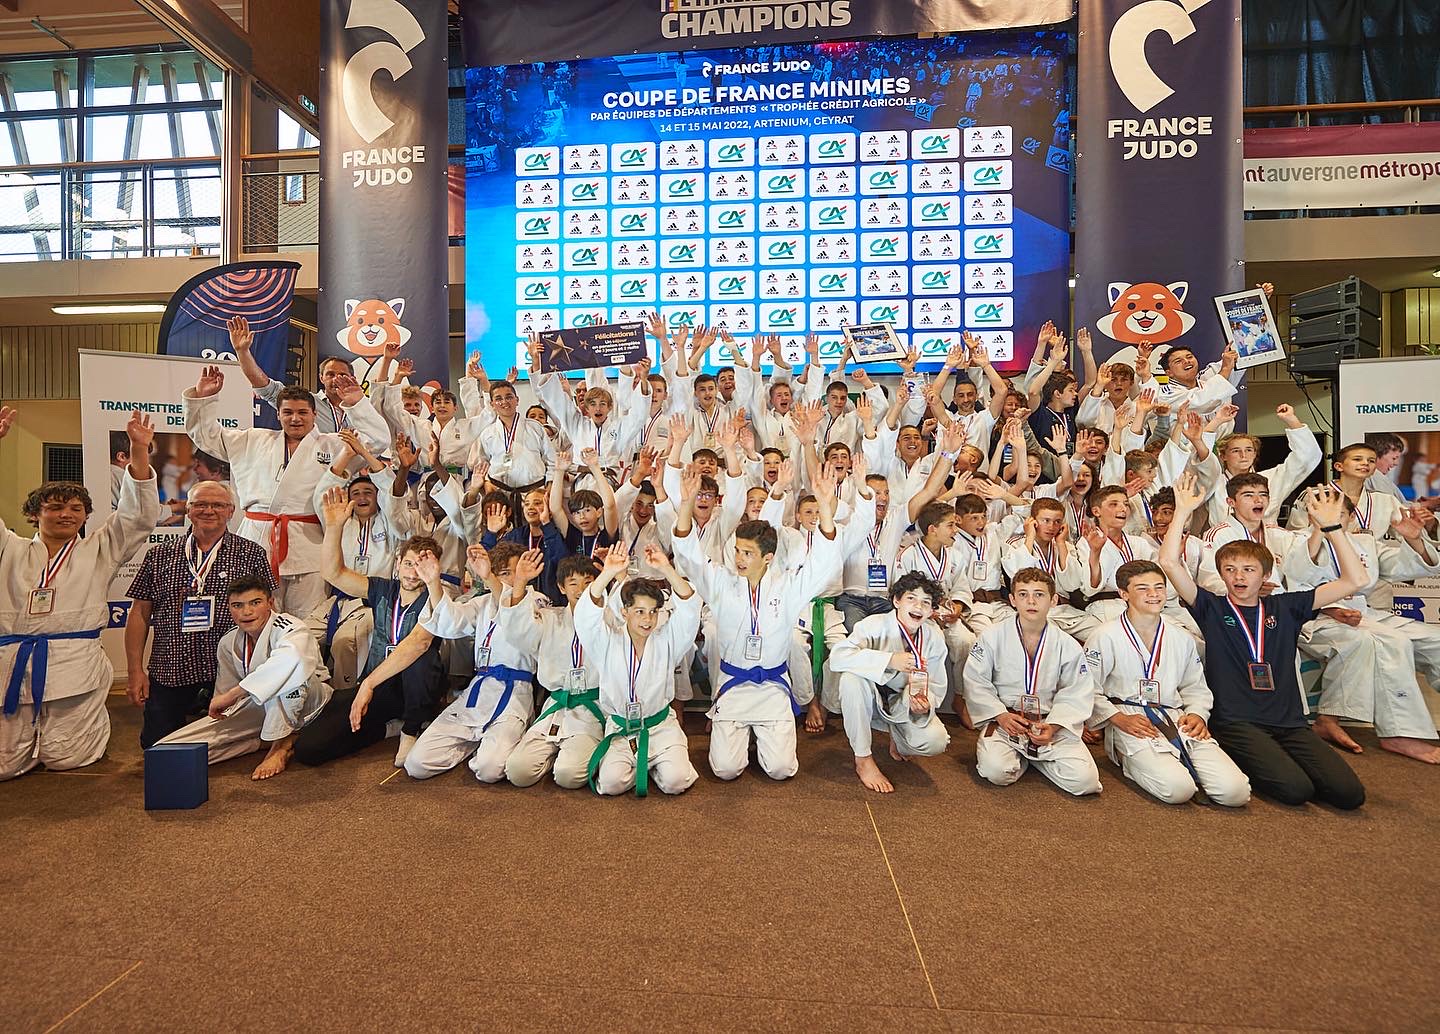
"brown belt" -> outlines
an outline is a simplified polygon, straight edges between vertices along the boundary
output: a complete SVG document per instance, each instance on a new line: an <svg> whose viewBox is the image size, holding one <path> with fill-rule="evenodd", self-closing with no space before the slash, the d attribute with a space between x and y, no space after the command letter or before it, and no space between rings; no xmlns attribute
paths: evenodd
<svg viewBox="0 0 1440 1034"><path fill-rule="evenodd" d="M1070 593L1068 601L1073 608L1080 609L1085 609L1089 604L1102 601L1120 599L1121 593L1114 591L1105 591L1086 596L1083 590L1076 589Z"/></svg>
<svg viewBox="0 0 1440 1034"><path fill-rule="evenodd" d="M1006 593L1002 590L988 590L978 589L973 591L972 595L974 600L981 603L1000 603L1006 601Z"/></svg>

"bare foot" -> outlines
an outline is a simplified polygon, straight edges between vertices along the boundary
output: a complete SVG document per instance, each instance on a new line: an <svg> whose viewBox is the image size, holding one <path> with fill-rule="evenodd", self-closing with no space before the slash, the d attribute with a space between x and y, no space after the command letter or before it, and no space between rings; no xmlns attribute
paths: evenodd
<svg viewBox="0 0 1440 1034"><path fill-rule="evenodd" d="M909 757L901 753L898 749L892 737L889 746L889 753L892 759L904 763L909 761Z"/></svg>
<svg viewBox="0 0 1440 1034"><path fill-rule="evenodd" d="M1383 737L1378 740L1382 749L1419 760L1426 763L1440 765L1440 746L1431 741L1408 737Z"/></svg>
<svg viewBox="0 0 1440 1034"><path fill-rule="evenodd" d="M805 729L807 733L817 734L825 732L827 717L825 711L817 697L813 699L808 706L805 721Z"/></svg>
<svg viewBox="0 0 1440 1034"><path fill-rule="evenodd" d="M968 706L962 702L958 713L962 725L968 730L975 730L975 725L968 713Z"/></svg>
<svg viewBox="0 0 1440 1034"><path fill-rule="evenodd" d="M870 756L855 758L855 769L861 781L867 789L880 793L888 793L893 792L894 788L890 781L886 778Z"/></svg>
<svg viewBox="0 0 1440 1034"><path fill-rule="evenodd" d="M1313 730L1318 736L1343 750L1357 754L1363 753L1363 748L1347 733L1334 716L1321 714L1313 724Z"/></svg>
<svg viewBox="0 0 1440 1034"><path fill-rule="evenodd" d="M252 780L264 780L277 775L284 771L290 758L294 754L293 737L287 737L286 739L274 742L265 758L252 774Z"/></svg>

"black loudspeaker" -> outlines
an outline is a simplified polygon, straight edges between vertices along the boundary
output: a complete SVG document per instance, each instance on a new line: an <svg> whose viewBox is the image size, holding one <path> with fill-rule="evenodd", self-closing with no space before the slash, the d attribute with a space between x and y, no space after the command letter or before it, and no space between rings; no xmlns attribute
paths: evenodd
<svg viewBox="0 0 1440 1034"><path fill-rule="evenodd" d="M1378 317L1381 311L1381 296L1378 289L1352 276L1344 280L1294 295L1290 298L1290 312L1292 320L1304 319L1349 308L1354 308Z"/></svg>

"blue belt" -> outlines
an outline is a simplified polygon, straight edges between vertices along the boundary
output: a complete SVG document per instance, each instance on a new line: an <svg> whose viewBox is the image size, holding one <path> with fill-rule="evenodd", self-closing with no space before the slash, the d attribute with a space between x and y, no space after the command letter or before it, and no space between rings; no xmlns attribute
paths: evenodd
<svg viewBox="0 0 1440 1034"><path fill-rule="evenodd" d="M491 665L477 670L468 688L467 707L474 707L478 702L480 687L485 678L493 678L503 683L505 688L495 710L482 728L482 733L487 730L502 713L512 698L515 685L521 682L533 682L534 673L503 665Z"/></svg>
<svg viewBox="0 0 1440 1034"><path fill-rule="evenodd" d="M356 598L332 587L331 593L332 603L326 618L326 625L325 640L326 644L332 643L339 624L341 606L344 601Z"/></svg>
<svg viewBox="0 0 1440 1034"><path fill-rule="evenodd" d="M1171 721L1163 708L1151 703L1142 701L1140 704L1147 718L1178 751L1180 759L1198 787L1201 786L1200 779L1189 754L1177 724Z"/></svg>
<svg viewBox="0 0 1440 1034"><path fill-rule="evenodd" d="M21 686L26 670L31 668L31 694L35 713L31 721L36 720L43 702L48 668L48 646L50 641L59 640L99 639L101 630L97 628L84 631L28 635L24 634L0 635L0 647L14 645L18 646L12 671L3 702L3 715L15 715L19 710Z"/></svg>
<svg viewBox="0 0 1440 1034"><path fill-rule="evenodd" d="M450 584L458 588L462 585L460 577L450 574L441 574L440 579L443 583Z"/></svg>
<svg viewBox="0 0 1440 1034"><path fill-rule="evenodd" d="M772 682L779 682L785 689L795 715L801 714L803 709L796 703L788 678L788 664L784 663L771 667L757 665L746 668L742 668L724 660L720 662L721 673L729 677L721 686L716 695L716 700L727 691L737 685L747 683L762 684Z"/></svg>

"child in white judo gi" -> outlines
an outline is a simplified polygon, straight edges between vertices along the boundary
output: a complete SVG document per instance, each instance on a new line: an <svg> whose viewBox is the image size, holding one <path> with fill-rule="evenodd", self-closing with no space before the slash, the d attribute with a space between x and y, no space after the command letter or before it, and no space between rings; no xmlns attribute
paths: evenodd
<svg viewBox="0 0 1440 1034"><path fill-rule="evenodd" d="M1101 626L1087 639L1085 656L1098 686L1090 726L1105 729L1106 751L1125 776L1162 802L1177 804L1188 802L1200 788L1214 804L1242 806L1250 800L1250 781L1210 736L1206 723L1214 699L1205 679L1195 639L1161 613L1166 607L1167 581L1158 564L1148 560L1133 560L1120 565L1112 575L1127 609L1116 619Z"/></svg>
<svg viewBox="0 0 1440 1034"><path fill-rule="evenodd" d="M490 593L472 599L452 600L442 590L440 562L428 554L416 564L430 594L432 609L420 626L435 636L450 639L473 637L475 674L469 685L421 734L405 760L405 770L412 778L427 779L452 768L468 757L471 770L480 781L492 783L504 778L507 760L532 719L536 656L533 644L520 641L500 631L501 608L517 595L523 605L534 606L540 598L524 579L544 557L538 549L527 552L517 543L501 542L488 551L479 546L469 547L469 567L476 580L487 583ZM524 554L531 562L523 566L518 562Z"/></svg>
<svg viewBox="0 0 1440 1034"><path fill-rule="evenodd" d="M158 744L207 743L211 764L248 754L269 744L266 756L252 774L252 779L263 780L282 773L294 752L297 733L318 716L332 695L328 672L315 641L303 620L278 611L268 583L261 576L246 576L230 581L227 603L236 627L222 637L218 647L216 681L207 716L160 740Z"/></svg>
<svg viewBox="0 0 1440 1034"><path fill-rule="evenodd" d="M52 770L74 769L98 761L108 745L110 723L105 701L113 678L112 666L100 644L100 633L109 620L109 586L116 570L140 549L162 516L155 475L149 460L154 431L148 418L135 411L127 424L130 463L122 473L119 500L114 512L88 535L79 536L92 507L89 495L79 483L48 482L31 492L24 509L38 525L34 537L22 538L0 523L0 692L3 696L3 715L0 719L0 780L13 778L41 764ZM16 411L0 406L0 439L14 426Z"/></svg>
<svg viewBox="0 0 1440 1034"><path fill-rule="evenodd" d="M618 795L634 789L638 797L647 795L651 777L664 794L681 794L699 778L689 758L687 739L671 704L674 699L674 671L693 646L700 620L701 598L656 545L646 546L646 564L662 573L664 581L630 577L619 590L621 608L619 618L607 609L604 593L628 570L630 557L623 539L608 551L601 574L574 606L574 627L588 662L599 674L599 705L606 718L605 733L587 765L590 786L601 795Z"/></svg>
<svg viewBox="0 0 1440 1034"><path fill-rule="evenodd" d="M720 680L709 715L711 722L710 765L720 779L736 779L747 767L751 733L755 736L760 767L773 779L788 779L798 771L794 717L802 711L789 684L788 672L793 628L798 618L810 610L813 599L840 574L843 560L835 523L836 476L828 466L816 473L813 486L821 515L807 560L797 571L772 566L778 538L774 527L763 521L743 521L735 530L735 574L713 561L703 550L692 521L693 504L700 485L700 474L692 463L682 479L682 500L671 537L680 568L695 585L714 615L715 639L709 648L718 652ZM862 484L854 519L873 526L873 492Z"/></svg>
<svg viewBox="0 0 1440 1034"><path fill-rule="evenodd" d="M937 582L923 574L912 571L896 579L889 591L893 612L863 617L830 654L829 665L839 676L838 690L846 733L854 753L856 774L867 789L882 793L893 792L893 786L872 758L872 729L889 733L891 758L902 762L913 756L935 756L944 752L950 738L936 711L946 694L948 649L942 629L931 619L944 594Z"/></svg>
<svg viewBox="0 0 1440 1034"><path fill-rule="evenodd" d="M966 668L964 691L970 715L982 732L976 746L977 772L991 783L1002 786L1015 783L1031 765L1066 792L1078 796L1100 793L1101 787L1097 766L1082 738L1084 725L1093 712L1095 688L1081 645L1048 619L1057 593L1053 576L1037 567L1019 570L1011 578L1010 601L1016 612L1013 619L995 624L979 635Z"/></svg>

